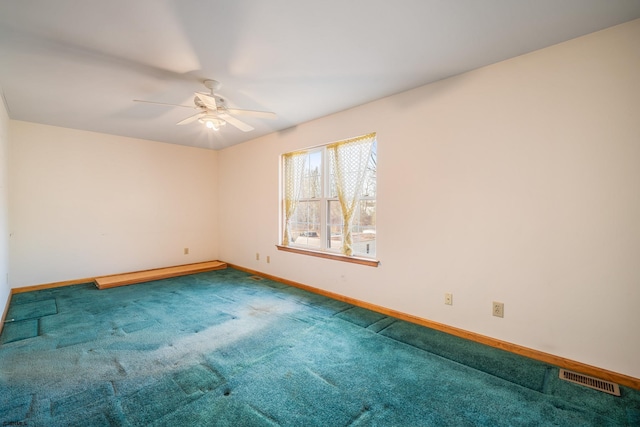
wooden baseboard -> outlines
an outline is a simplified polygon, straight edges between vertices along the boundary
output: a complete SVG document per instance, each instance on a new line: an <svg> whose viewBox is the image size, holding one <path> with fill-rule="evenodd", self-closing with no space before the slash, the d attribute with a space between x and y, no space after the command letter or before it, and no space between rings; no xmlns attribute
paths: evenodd
<svg viewBox="0 0 640 427"><path fill-rule="evenodd" d="M10 291L4 308L2 316L0 320L0 335L1 335L5 322L8 311L11 301L12 296L12 292Z"/></svg>
<svg viewBox="0 0 640 427"><path fill-rule="evenodd" d="M377 305L289 280L263 273L259 271L228 263L229 267L272 280L340 301L396 318L443 332L513 353L559 367L613 382L621 385L640 390L640 379L568 359L558 356L468 331Z"/></svg>

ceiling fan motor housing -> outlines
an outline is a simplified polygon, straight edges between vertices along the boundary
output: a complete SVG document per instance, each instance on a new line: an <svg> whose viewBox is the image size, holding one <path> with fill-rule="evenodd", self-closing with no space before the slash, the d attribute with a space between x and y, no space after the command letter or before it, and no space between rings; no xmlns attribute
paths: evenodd
<svg viewBox="0 0 640 427"><path fill-rule="evenodd" d="M206 106L198 96L194 96L194 103L196 107L205 109L207 108ZM216 104L219 107L224 107L224 105L223 105L225 101L222 97L216 95L212 96L215 98Z"/></svg>

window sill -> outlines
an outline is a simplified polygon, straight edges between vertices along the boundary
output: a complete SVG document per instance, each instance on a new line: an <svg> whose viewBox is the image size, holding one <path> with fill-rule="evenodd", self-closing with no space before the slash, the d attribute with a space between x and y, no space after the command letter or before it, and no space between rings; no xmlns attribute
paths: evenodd
<svg viewBox="0 0 640 427"><path fill-rule="evenodd" d="M306 249L296 248L288 246L276 245L277 249L282 251L317 257L339 261L358 264L368 266L374 267L378 267L380 261L372 259L349 256L332 253L317 251Z"/></svg>

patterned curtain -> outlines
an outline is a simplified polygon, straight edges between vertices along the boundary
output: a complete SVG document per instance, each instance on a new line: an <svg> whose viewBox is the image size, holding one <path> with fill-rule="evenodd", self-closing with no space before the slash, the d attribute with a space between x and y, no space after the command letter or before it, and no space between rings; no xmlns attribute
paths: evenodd
<svg viewBox="0 0 640 427"><path fill-rule="evenodd" d="M284 177L285 181L284 186L284 201L285 219L282 246L288 246L290 242L290 220L296 210L302 186L302 180L305 163L308 157L306 151L297 151L299 152L288 153L283 155L284 169Z"/></svg>
<svg viewBox="0 0 640 427"><path fill-rule="evenodd" d="M342 250L343 254L351 256L353 252L352 244L352 221L361 195L373 144L377 135L373 133L367 135L327 145L331 168L334 176L338 199L341 207L343 219L343 241Z"/></svg>

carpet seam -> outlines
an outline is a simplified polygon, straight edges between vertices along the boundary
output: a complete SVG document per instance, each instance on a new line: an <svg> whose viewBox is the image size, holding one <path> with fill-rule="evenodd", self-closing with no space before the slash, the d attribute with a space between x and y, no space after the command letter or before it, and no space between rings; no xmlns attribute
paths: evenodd
<svg viewBox="0 0 640 427"><path fill-rule="evenodd" d="M388 339L399 343L416 349L441 359L446 360L457 365L465 367L500 380L514 385L520 387L542 394L546 394L540 391L530 387L525 386L521 384L515 382L480 369L455 360L431 351L422 348L410 343L403 341L397 339L386 335L380 335L383 337Z"/></svg>

